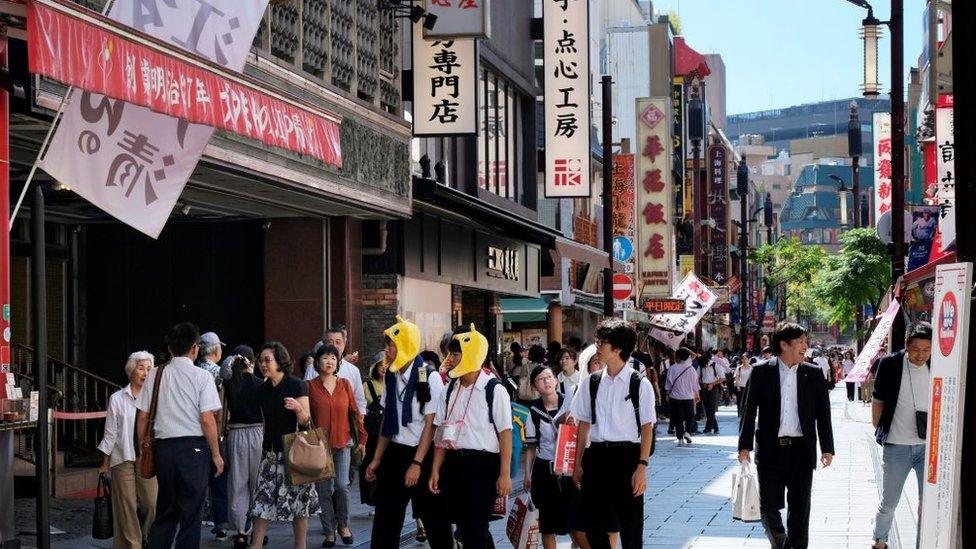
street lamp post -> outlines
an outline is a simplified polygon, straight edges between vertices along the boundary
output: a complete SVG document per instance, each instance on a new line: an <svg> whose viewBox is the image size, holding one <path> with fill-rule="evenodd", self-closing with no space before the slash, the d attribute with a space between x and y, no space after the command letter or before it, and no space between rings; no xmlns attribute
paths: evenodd
<svg viewBox="0 0 976 549"><path fill-rule="evenodd" d="M741 328L740 335L740 350L745 352L747 343L747 321L748 299L747 276L747 250L748 246L747 227L747 207L749 171L743 156L737 169L737 192L740 203L740 232L739 253L740 287L739 311Z"/></svg>
<svg viewBox="0 0 976 549"><path fill-rule="evenodd" d="M849 155L852 161L852 194L854 211L855 213L853 227L856 228L860 227L860 203L859 199L860 195L859 176L859 160L862 154L862 138L857 103L852 100L850 110L850 119L848 129L848 141Z"/></svg>
<svg viewBox="0 0 976 549"><path fill-rule="evenodd" d="M767 245L773 245L772 237L774 221L773 204L770 193L766 193L766 195L763 207L764 215L764 225L766 226L767 238Z"/></svg>

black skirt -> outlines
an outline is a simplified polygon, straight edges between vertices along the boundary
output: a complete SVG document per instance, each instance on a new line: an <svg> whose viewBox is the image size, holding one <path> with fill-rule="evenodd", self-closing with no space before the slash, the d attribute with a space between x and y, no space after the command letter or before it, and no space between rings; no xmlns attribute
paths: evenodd
<svg viewBox="0 0 976 549"><path fill-rule="evenodd" d="M533 503L539 510L539 530L541 534L550 534L561 535L568 534L570 529L569 513L570 495L566 490L567 484L572 485L571 478L569 483L561 482L561 478L553 473L552 462L536 457L533 467L531 493Z"/></svg>

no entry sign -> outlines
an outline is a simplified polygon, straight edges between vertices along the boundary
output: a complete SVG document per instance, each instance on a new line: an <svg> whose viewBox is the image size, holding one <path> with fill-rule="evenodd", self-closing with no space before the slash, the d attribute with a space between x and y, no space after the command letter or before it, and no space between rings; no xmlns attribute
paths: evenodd
<svg viewBox="0 0 976 549"><path fill-rule="evenodd" d="M633 293L634 285L631 277L625 274L618 273L613 276L613 289L612 293L614 300L621 301L629 299Z"/></svg>

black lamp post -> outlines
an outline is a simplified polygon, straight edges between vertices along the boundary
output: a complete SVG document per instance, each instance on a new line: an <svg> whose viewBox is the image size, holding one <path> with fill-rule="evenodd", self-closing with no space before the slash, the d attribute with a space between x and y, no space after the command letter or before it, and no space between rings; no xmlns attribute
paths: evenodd
<svg viewBox="0 0 976 549"><path fill-rule="evenodd" d="M766 195L763 207L764 217L764 225L766 226L767 236L767 244L772 245L773 243L772 238L774 221L773 208L773 204L770 193L766 193Z"/></svg>
<svg viewBox="0 0 976 549"><path fill-rule="evenodd" d="M854 217L853 227L857 228L861 226L859 220L860 207L859 164L859 160L862 155L862 139L860 123L858 113L858 107L856 101L852 101L850 109L850 119L848 129L848 141L849 155L852 161L852 185L853 205L855 214Z"/></svg>
<svg viewBox="0 0 976 549"><path fill-rule="evenodd" d="M748 310L747 268L746 264L747 260L748 239L747 232L747 210L748 190L749 170L744 157L740 161L737 170L737 184L736 188L740 204L740 237L739 250L740 290L739 309L741 330L740 335L740 349L745 352L747 343L747 328Z"/></svg>

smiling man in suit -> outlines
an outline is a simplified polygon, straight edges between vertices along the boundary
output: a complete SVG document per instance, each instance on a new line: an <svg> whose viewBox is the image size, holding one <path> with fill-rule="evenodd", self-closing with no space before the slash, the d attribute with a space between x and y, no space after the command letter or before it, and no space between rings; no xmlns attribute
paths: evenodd
<svg viewBox="0 0 976 549"><path fill-rule="evenodd" d="M826 467L831 464L834 452L829 399L824 376L816 365L802 363L808 346L805 328L796 324L783 322L778 325L772 337L773 358L755 366L748 385L744 414L741 422L738 447L740 463L749 459L755 440L762 522L773 549L803 549L807 548L812 478L817 464L817 440L819 435L822 465ZM784 503L788 503L787 529L784 529L781 513ZM759 425L756 429L757 412Z"/></svg>

